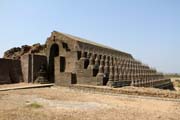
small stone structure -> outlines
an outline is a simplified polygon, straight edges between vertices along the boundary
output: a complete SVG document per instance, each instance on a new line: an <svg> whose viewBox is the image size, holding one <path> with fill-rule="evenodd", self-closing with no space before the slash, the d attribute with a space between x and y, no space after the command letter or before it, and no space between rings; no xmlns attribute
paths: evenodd
<svg viewBox="0 0 180 120"><path fill-rule="evenodd" d="M37 83L45 84L49 83L48 79L47 78L47 74L46 65L42 64L38 73L37 77L35 81Z"/></svg>
<svg viewBox="0 0 180 120"><path fill-rule="evenodd" d="M4 57L5 58L15 59L21 61L21 65L23 80L25 82L34 82L39 77L38 74L41 65L44 64L47 66L47 73L48 81L57 85L68 86L72 84L80 84L95 85L117 87L128 86L147 87L168 88L171 84L170 79L165 79L162 73L158 73L156 70L151 68L147 65L143 64L139 61L135 60L132 55L109 47L99 44L92 42L88 40L67 34L62 33L55 31L53 31L50 37L46 41L45 45L36 44L33 46L23 46L20 48L12 49L5 52Z"/></svg>

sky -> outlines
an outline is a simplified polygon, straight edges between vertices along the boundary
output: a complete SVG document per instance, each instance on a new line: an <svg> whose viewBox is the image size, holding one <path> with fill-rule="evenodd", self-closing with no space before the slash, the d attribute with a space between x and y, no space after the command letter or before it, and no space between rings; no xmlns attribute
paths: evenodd
<svg viewBox="0 0 180 120"><path fill-rule="evenodd" d="M3 52L11 48L21 46L26 44L31 45L35 43L39 43L44 44L46 40L54 30L70 34L91 40L114 48L132 54L135 59L139 60L148 65L157 69L158 71L168 73L180 73L180 0L0 0L0 57L3 57Z"/></svg>

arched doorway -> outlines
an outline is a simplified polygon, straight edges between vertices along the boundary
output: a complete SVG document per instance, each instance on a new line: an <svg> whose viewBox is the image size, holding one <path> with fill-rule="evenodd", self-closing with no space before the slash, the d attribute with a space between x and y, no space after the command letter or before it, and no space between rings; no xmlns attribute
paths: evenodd
<svg viewBox="0 0 180 120"><path fill-rule="evenodd" d="M54 78L55 79L54 64L54 57L55 57L59 56L59 46L57 44L53 44L50 49L49 62L49 81L53 83L55 82Z"/></svg>

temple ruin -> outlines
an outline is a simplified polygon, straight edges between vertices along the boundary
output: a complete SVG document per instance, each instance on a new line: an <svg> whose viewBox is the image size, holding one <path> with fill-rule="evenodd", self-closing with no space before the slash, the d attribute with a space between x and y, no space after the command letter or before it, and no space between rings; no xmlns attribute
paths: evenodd
<svg viewBox="0 0 180 120"><path fill-rule="evenodd" d="M171 84L170 79L164 78L163 74L158 72L147 65L143 64L135 59L134 59L132 55L103 45L92 42L88 40L84 39L71 35L53 31L50 37L48 37L44 45L36 44L32 46L23 46L20 48L14 48L5 52L4 58L0 59L0 66L1 64L0 73L0 84L7 83L25 82L30 83L38 82L39 83L54 83L61 86L68 86L74 84L96 85L101 86L121 87L124 86L150 87L161 88L168 88Z"/></svg>

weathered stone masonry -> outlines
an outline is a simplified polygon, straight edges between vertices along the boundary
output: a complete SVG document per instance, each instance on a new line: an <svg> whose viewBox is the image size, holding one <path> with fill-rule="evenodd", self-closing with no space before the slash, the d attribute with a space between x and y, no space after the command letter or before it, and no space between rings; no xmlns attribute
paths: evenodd
<svg viewBox="0 0 180 120"><path fill-rule="evenodd" d="M66 86L73 84L82 84L108 86L116 87L127 86L135 86L152 87L165 88L170 85L170 79L165 79L162 73L158 73L156 70L151 68L147 65L145 65L138 61L134 59L132 55L127 53L116 50L112 48L95 43L84 39L67 34L62 33L54 31L43 46L40 50L35 50L35 52L31 52L27 51L26 54L22 54L20 57L22 70L23 72L23 77L25 82L34 82L38 76L38 72L41 64L45 64L47 67L47 74L49 82L53 82L57 85L61 85Z"/></svg>
<svg viewBox="0 0 180 120"><path fill-rule="evenodd" d="M0 84L5 84L14 83L21 82L23 81L22 74L21 65L20 60L4 59L0 58Z"/></svg>

